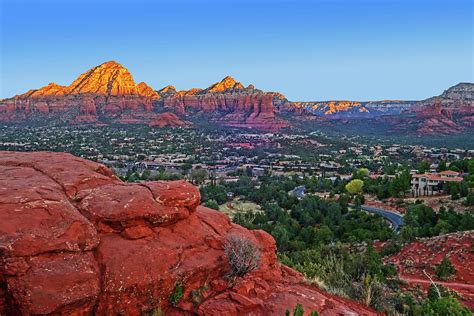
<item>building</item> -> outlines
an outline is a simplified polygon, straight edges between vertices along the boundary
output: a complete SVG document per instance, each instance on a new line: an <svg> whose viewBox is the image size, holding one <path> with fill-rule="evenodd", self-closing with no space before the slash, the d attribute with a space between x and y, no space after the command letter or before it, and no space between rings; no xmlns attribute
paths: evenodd
<svg viewBox="0 0 474 316"><path fill-rule="evenodd" d="M412 178L411 181L412 187L411 191L414 196L429 195L434 195L442 192L444 187L445 183L452 182L459 182L463 181L463 179L458 172L448 170L436 173L412 174Z"/></svg>
<svg viewBox="0 0 474 316"><path fill-rule="evenodd" d="M254 167L253 166L252 171L253 176L260 177L264 175L265 173L265 169L261 167Z"/></svg>

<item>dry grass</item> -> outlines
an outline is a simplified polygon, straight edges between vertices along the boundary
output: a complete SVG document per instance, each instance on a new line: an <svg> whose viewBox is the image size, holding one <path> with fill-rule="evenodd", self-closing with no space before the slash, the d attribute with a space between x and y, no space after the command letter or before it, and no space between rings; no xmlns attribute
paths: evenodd
<svg viewBox="0 0 474 316"><path fill-rule="evenodd" d="M231 203L231 208L226 204L220 205L219 208L220 211L228 215L232 218L235 214L240 213L245 213L249 211L256 212L262 212L261 207L257 204L252 202L239 199L234 199Z"/></svg>

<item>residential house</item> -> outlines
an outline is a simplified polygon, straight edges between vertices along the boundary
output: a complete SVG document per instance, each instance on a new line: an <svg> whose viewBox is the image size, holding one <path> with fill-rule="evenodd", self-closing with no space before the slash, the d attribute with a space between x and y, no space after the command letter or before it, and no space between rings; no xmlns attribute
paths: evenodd
<svg viewBox="0 0 474 316"><path fill-rule="evenodd" d="M459 182L463 181L463 179L458 172L449 170L436 173L412 174L412 178L411 181L412 187L411 191L414 196L429 195L434 195L442 192L444 187L445 183L452 182Z"/></svg>

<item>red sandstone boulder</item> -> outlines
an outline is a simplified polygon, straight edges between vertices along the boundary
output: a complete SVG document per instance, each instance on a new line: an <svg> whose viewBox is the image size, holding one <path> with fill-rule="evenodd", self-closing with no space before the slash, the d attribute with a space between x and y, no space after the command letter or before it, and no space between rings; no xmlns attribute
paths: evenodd
<svg viewBox="0 0 474 316"><path fill-rule="evenodd" d="M96 230L82 214L78 213L66 196L61 186L48 176L29 167L21 167L0 165L0 220L1 224L0 231L0 253L10 256L30 256L53 251L83 251L95 248L99 242Z"/></svg>
<svg viewBox="0 0 474 316"><path fill-rule="evenodd" d="M184 181L162 182L124 183L113 176L110 170L101 165L63 153L30 153L0 152L0 314L17 315L45 314L58 315L140 315L159 310L169 315L195 314L208 315L259 315L280 314L300 303L308 311L317 310L323 315L348 314L374 315L373 311L356 303L330 295L313 286L303 284L301 275L277 262L275 240L264 231L250 231L232 223L225 214L198 205L200 201L199 190ZM223 250L228 236L237 235L252 241L258 247L261 254L258 268L244 277L231 282L225 277L230 269ZM184 294L176 301L170 301L171 292L179 286Z"/></svg>
<svg viewBox="0 0 474 316"><path fill-rule="evenodd" d="M94 257L92 252L88 251L83 253L51 253L28 258L27 261L28 269L22 273L15 275L10 275L6 278L8 293L10 295L9 312L15 314L29 315L34 314L61 314L66 315L73 314L90 313L97 302L97 298L101 290L98 264Z"/></svg>
<svg viewBox="0 0 474 316"><path fill-rule="evenodd" d="M85 191L79 197L80 201L78 204L79 211L83 214L92 222L96 224L100 222L121 232L124 228L137 225L154 226L165 225L173 223L189 216L189 209L185 207L176 205L172 206L166 205L156 201L148 188L137 184L129 184L129 185L113 183L114 184L104 185L94 189Z"/></svg>

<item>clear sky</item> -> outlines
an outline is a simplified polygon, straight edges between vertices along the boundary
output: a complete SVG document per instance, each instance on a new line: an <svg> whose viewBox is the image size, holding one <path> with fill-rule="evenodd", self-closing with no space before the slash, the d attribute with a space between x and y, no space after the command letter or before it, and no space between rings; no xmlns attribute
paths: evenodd
<svg viewBox="0 0 474 316"><path fill-rule="evenodd" d="M1 6L1 65L0 98L9 97L54 82L67 86L82 72L105 61L116 60L130 70L136 82L144 81L157 90L170 83L180 89L206 87L229 74L246 85L251 83L264 90L281 92L294 101L340 99L365 100L388 99L422 99L439 94L447 88L459 82L474 82L473 19L473 0L363 0L265 1L197 0L193 1L89 0L0 0Z"/></svg>

